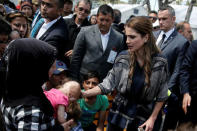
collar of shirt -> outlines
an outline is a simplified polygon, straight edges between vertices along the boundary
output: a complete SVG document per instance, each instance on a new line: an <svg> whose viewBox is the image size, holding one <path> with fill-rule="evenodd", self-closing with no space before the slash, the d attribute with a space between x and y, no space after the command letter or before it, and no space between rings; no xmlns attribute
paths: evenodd
<svg viewBox="0 0 197 131"><path fill-rule="evenodd" d="M47 30L56 22L57 22L57 19L58 21L61 17L60 16L56 19L55 19L52 21L48 23L47 24L45 18L44 20L45 22L42 27L43 28Z"/></svg>
<svg viewBox="0 0 197 131"><path fill-rule="evenodd" d="M166 36L164 40L165 41L166 41L174 31L176 29L173 28L167 32L163 33L165 32L163 31L160 33L161 37L164 33Z"/></svg>
<svg viewBox="0 0 197 131"><path fill-rule="evenodd" d="M80 27L80 24L74 23L78 26L76 27Z"/></svg>
<svg viewBox="0 0 197 131"><path fill-rule="evenodd" d="M160 33L156 43L157 46L158 44L162 38L163 34L167 35L166 36L164 40L164 42L168 39L173 32L174 32L175 28L173 28L167 32L161 31L161 33Z"/></svg>
<svg viewBox="0 0 197 131"><path fill-rule="evenodd" d="M108 32L109 33L103 34L101 33L99 29L99 31L101 35L101 37L109 37L111 30L111 26Z"/></svg>
<svg viewBox="0 0 197 131"><path fill-rule="evenodd" d="M58 21L61 17L62 16L58 17L59 18L55 19L52 21L48 23L47 24L45 18L44 20L45 22L44 23L40 29L36 37L36 39L38 39L52 26L56 21L57 23L57 19Z"/></svg>
<svg viewBox="0 0 197 131"><path fill-rule="evenodd" d="M63 19L66 19L74 17L73 16L73 14L69 14L68 16L64 16Z"/></svg>

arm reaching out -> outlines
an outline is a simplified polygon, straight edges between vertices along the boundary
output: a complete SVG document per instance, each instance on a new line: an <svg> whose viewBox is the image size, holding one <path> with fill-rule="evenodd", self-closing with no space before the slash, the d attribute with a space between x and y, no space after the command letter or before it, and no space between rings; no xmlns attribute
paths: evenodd
<svg viewBox="0 0 197 131"><path fill-rule="evenodd" d="M151 115L147 121L140 126L138 127L141 128L146 127L145 130L146 131L152 131L154 124L155 121L159 112L162 107L164 103L165 102L157 102Z"/></svg>
<svg viewBox="0 0 197 131"><path fill-rule="evenodd" d="M83 97L87 97L94 96L98 95L102 93L100 88L97 86L93 88L86 91L83 91L82 93Z"/></svg>

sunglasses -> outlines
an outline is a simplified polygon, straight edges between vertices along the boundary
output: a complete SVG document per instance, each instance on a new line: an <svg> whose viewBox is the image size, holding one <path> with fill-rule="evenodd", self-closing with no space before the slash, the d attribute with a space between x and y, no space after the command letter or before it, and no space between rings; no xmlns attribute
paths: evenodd
<svg viewBox="0 0 197 131"><path fill-rule="evenodd" d="M155 21L157 20L157 17L148 16L150 17L147 18L152 19Z"/></svg>
<svg viewBox="0 0 197 131"><path fill-rule="evenodd" d="M79 11L83 11L87 14L91 13L90 12L89 10L85 9L82 7L78 7Z"/></svg>

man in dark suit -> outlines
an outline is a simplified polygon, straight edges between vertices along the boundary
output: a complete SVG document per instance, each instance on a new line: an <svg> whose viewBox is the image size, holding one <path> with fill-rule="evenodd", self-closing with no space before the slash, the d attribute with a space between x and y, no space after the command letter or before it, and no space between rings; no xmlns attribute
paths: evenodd
<svg viewBox="0 0 197 131"><path fill-rule="evenodd" d="M63 9L64 4L64 0L42 0L41 3L41 15L43 19L39 20L36 24L32 30L31 35L31 36L35 38L46 42L55 47L58 51L58 59L64 60L64 53L66 49L66 45L68 41L66 24L61 16L61 13Z"/></svg>
<svg viewBox="0 0 197 131"><path fill-rule="evenodd" d="M167 58L168 62L169 73L169 77L168 86L170 91L172 92L168 100L167 111L165 120L163 130L171 129L175 129L179 118L181 107L179 102L178 95L180 94L179 89L179 85L178 81L179 77L180 69L185 52L189 44L189 42L181 35L176 31L175 26L175 21L176 17L175 16L175 12L173 8L169 6L160 9L158 13L158 17L161 31L155 32L155 35L157 39L156 43L161 50L163 55Z"/></svg>
<svg viewBox="0 0 197 131"><path fill-rule="evenodd" d="M184 58L183 63L181 67L180 74L180 86L181 94L183 94L182 108L183 108L185 114L186 114L183 120L183 122L193 122L194 126L195 125L197 124L197 104L196 106L197 100L197 62L196 58L197 56L197 40L194 40L189 46Z"/></svg>
<svg viewBox="0 0 197 131"><path fill-rule="evenodd" d="M111 29L111 25L113 21L113 10L110 6L106 5L103 5L99 7L97 14L97 24L95 25L82 28L76 40L74 47L74 49L70 68L72 77L75 79L79 80L79 76L82 76L88 73L88 71L97 71L102 79L106 76L108 72L112 67L114 60L118 53L122 50L123 46L123 38L122 34L121 34L112 28Z"/></svg>
<svg viewBox="0 0 197 131"><path fill-rule="evenodd" d="M75 10L76 14L71 18L65 18L65 22L67 26L68 32L69 44L68 42L69 50L70 51L65 52L65 56L67 57L71 57L72 55L74 44L78 34L80 32L81 28L82 27L91 25L88 20L88 18L87 18L90 13L92 5L91 1L89 0L79 0L77 3L76 7L75 5Z"/></svg>

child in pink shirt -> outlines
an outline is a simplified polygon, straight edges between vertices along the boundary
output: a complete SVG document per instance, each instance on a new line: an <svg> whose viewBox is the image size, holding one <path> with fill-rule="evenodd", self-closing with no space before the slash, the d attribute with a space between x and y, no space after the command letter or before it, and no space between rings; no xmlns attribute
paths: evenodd
<svg viewBox="0 0 197 131"><path fill-rule="evenodd" d="M57 89L53 88L52 89L48 91L44 91L44 93L48 99L51 103L54 109L54 117L57 118L57 119L59 123L63 123L66 122L65 115L67 105L68 107L69 102L76 101L78 99L79 99L81 91L80 84L78 82L74 81L69 81L64 84Z"/></svg>

